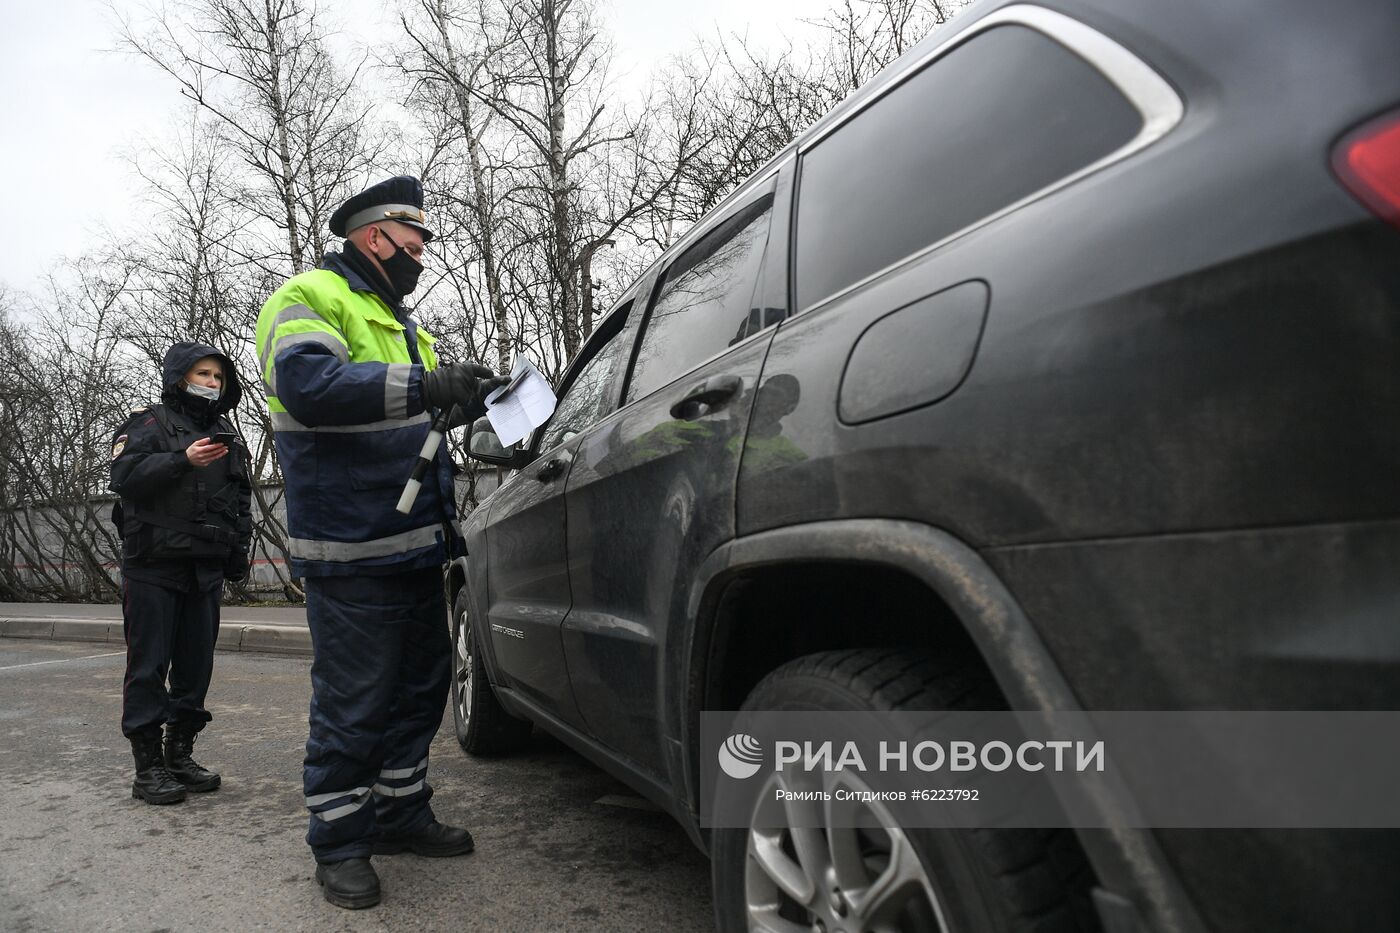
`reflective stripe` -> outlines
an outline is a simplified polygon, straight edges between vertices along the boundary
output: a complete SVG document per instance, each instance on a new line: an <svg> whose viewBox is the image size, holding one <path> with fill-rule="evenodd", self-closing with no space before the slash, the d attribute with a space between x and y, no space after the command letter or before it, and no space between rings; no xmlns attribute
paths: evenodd
<svg viewBox="0 0 1400 933"><path fill-rule="evenodd" d="M407 419L408 395L408 388L412 371L412 364L390 363L387 367L385 382L385 418L390 419Z"/></svg>
<svg viewBox="0 0 1400 933"><path fill-rule="evenodd" d="M287 412L271 412L272 427L276 431L325 433L368 433L401 428L413 425L430 423L432 417L426 412L404 419L389 419L362 424L348 425L331 425L315 427L304 425Z"/></svg>
<svg viewBox="0 0 1400 933"><path fill-rule="evenodd" d="M368 793L371 788L362 786L350 790L326 793L305 797L305 806L312 807L344 797L352 796L357 797L362 797Z"/></svg>
<svg viewBox="0 0 1400 933"><path fill-rule="evenodd" d="M316 342L326 347L343 362L349 362L349 353L347 344L341 338L327 330L311 330L286 334L274 340L272 353L263 357L260 362L265 370L268 359L275 359L286 347L303 342Z"/></svg>
<svg viewBox="0 0 1400 933"><path fill-rule="evenodd" d="M276 313L270 325L269 334L274 334L278 327L289 321L296 320L315 320L325 322L325 318L304 304L298 303L284 307Z"/></svg>
<svg viewBox="0 0 1400 933"><path fill-rule="evenodd" d="M405 551L436 544L441 533L441 526L436 524L377 539L360 542L344 542L328 540L289 538L288 543L293 557L306 560L331 561L346 561L395 555Z"/></svg>
<svg viewBox="0 0 1400 933"><path fill-rule="evenodd" d="M413 768L391 769L381 770L379 777L387 779L396 779L410 777L422 770L426 768L428 760L426 757Z"/></svg>
<svg viewBox="0 0 1400 933"><path fill-rule="evenodd" d="M353 795L353 799L344 805L321 811L312 810L313 814L322 821L330 822L351 814L362 808L370 799L371 788L361 787L352 790L315 795L305 798L308 807L314 807L338 799Z"/></svg>
<svg viewBox="0 0 1400 933"><path fill-rule="evenodd" d="M262 370L266 375L264 382L269 394L276 395L277 376L276 367L276 358L284 349L302 343L315 343L326 347L343 363L349 362L349 353L345 343L332 333L325 331L305 331L285 335L274 342L270 370L266 359L262 363Z"/></svg>
<svg viewBox="0 0 1400 933"><path fill-rule="evenodd" d="M362 808L369 799L367 795L364 799L357 800L351 804L325 811L315 812L315 816L325 822L331 822L355 812Z"/></svg>
<svg viewBox="0 0 1400 933"><path fill-rule="evenodd" d="M319 322L328 327L332 326L320 315L304 304L293 304L278 311L271 322L266 333L269 342L275 341L278 329L285 323L297 320L311 320ZM266 363L269 357L265 347L259 347L259 354L260 363L266 370Z"/></svg>
<svg viewBox="0 0 1400 933"><path fill-rule="evenodd" d="M376 794L387 797L402 797L410 795L423 789L425 783L425 779L419 779L418 781L406 786L396 788L377 783L374 785L373 789Z"/></svg>

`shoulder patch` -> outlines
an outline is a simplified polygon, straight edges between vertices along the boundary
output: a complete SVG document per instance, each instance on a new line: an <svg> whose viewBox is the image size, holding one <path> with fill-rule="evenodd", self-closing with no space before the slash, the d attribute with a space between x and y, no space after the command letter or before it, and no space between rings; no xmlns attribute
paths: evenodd
<svg viewBox="0 0 1400 933"><path fill-rule="evenodd" d="M112 459L114 460L118 458L124 449L127 443L128 435L123 434L115 438L113 445Z"/></svg>

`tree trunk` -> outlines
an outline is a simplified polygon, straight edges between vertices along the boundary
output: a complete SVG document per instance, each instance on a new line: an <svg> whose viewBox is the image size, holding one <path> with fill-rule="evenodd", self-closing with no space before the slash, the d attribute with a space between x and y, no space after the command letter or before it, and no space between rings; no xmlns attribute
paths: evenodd
<svg viewBox="0 0 1400 933"><path fill-rule="evenodd" d="M270 97L272 114L276 128L281 176L278 187L284 206L289 249L294 273L305 269L303 250L298 227L294 185L295 175L290 150L287 110L281 87L281 51L278 41L278 17L273 8L273 0L265 0L265 6L269 68L268 92Z"/></svg>
<svg viewBox="0 0 1400 933"><path fill-rule="evenodd" d="M597 249L605 246L610 247L615 246L615 241L609 239L593 241L581 251L579 259L580 275L581 326L583 340L587 339L593 331L594 301L594 288L591 270L592 262Z"/></svg>
<svg viewBox="0 0 1400 933"><path fill-rule="evenodd" d="M461 128L467 144L472 185L472 209L478 229L482 263L492 315L496 328L497 369L503 373L510 367L511 335L500 280L491 207L481 156L480 136L473 127L470 94L463 68L447 27L447 13L442 0L437 0L435 7L435 21L443 47Z"/></svg>
<svg viewBox="0 0 1400 933"><path fill-rule="evenodd" d="M548 89L547 93L550 191L549 190L555 278L559 292L559 320L563 338L566 360L572 359L581 344L578 317L578 295L575 281L576 263L572 251L572 233L569 214L569 188L565 160L565 123L564 100L566 76L561 73L559 41L559 27L562 14L554 0L543 0L541 21L545 31L545 56L548 69Z"/></svg>

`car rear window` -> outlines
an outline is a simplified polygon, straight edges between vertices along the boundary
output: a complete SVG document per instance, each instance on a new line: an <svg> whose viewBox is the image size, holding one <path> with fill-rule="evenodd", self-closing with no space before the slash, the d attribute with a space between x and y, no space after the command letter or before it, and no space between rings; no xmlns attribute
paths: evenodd
<svg viewBox="0 0 1400 933"><path fill-rule="evenodd" d="M1139 111L1102 73L1059 43L1028 27L1007 25L991 28L945 54L820 141L802 158L798 209L796 282L799 308L809 307L1101 158L1134 139L1143 124Z"/></svg>

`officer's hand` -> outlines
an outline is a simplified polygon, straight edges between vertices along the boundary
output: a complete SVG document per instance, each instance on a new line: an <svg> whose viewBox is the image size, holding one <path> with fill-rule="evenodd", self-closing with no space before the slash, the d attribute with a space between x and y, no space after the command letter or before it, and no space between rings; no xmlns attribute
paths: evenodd
<svg viewBox="0 0 1400 933"><path fill-rule="evenodd" d="M224 456L228 455L228 447L214 441L210 438L200 438L187 447L185 453L191 465L198 467L205 467Z"/></svg>
<svg viewBox="0 0 1400 933"><path fill-rule="evenodd" d="M423 375L421 388L422 398L426 408L446 409L455 404L462 409L458 419L471 420L485 413L484 398L494 389L509 382L507 377L496 376L490 368L476 363L454 364L449 363Z"/></svg>
<svg viewBox="0 0 1400 933"><path fill-rule="evenodd" d="M224 568L224 577L227 582L238 583L246 579L248 575L250 564L247 554L241 551L236 551L227 558Z"/></svg>

